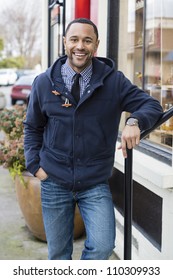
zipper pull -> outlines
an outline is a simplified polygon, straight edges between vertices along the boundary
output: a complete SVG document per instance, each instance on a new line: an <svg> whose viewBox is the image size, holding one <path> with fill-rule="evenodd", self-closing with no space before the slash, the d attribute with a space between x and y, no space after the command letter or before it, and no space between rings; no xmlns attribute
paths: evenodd
<svg viewBox="0 0 173 280"><path fill-rule="evenodd" d="M73 105L70 103L68 98L65 98L65 103L61 105L63 106L61 107L67 107L67 108Z"/></svg>
<svg viewBox="0 0 173 280"><path fill-rule="evenodd" d="M52 93L56 95L61 95L58 91L54 90L52 90Z"/></svg>

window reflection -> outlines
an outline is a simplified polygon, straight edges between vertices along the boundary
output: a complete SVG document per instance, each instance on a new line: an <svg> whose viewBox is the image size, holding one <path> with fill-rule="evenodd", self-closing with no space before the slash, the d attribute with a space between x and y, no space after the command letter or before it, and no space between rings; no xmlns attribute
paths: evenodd
<svg viewBox="0 0 173 280"><path fill-rule="evenodd" d="M127 49L121 47L119 63L119 68L123 70L135 84L144 89L150 95L159 100L165 110L169 109L173 104L173 26L173 0L129 0L121 2L121 10L127 11L127 21L125 16L121 17L120 28L120 35L121 33L121 28L126 26L127 36L120 38L120 46L127 45ZM154 142L171 149L172 145L173 129L173 117L169 121L148 136L148 140ZM127 59L126 62L121 59L121 55L126 55Z"/></svg>

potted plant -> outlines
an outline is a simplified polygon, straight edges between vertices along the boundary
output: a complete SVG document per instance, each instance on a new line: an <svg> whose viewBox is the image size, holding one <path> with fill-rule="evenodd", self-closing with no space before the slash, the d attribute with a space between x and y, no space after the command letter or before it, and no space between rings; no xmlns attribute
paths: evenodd
<svg viewBox="0 0 173 280"><path fill-rule="evenodd" d="M26 105L15 105L8 109L6 108L0 111L0 127L4 134L4 139L0 141L0 165L8 169L15 182L16 193L20 208L25 219L26 224L34 236L41 240L46 241L45 233L44 228L42 216L41 202L40 189L40 181L35 177L26 171L23 142L24 140L23 125L23 121L25 117L26 111ZM84 232L84 225L81 217L79 211L78 207L76 207L75 217L74 224L74 237L75 239L81 236Z"/></svg>
<svg viewBox="0 0 173 280"><path fill-rule="evenodd" d="M24 137L23 130L23 120L25 116L26 110L26 106L16 105L9 109L6 108L0 112L0 127L4 134L4 139L0 141L0 165L3 165L4 168L8 168L11 175L14 180L16 193L20 208L25 219L26 224L34 236L44 241L46 240L42 218L41 206L40 197L40 191L39 180L26 171L24 153L23 141Z"/></svg>
<svg viewBox="0 0 173 280"><path fill-rule="evenodd" d="M26 171L24 155L23 140L23 120L25 116L26 111L26 107L24 104L23 106L19 105L16 105L9 109L6 108L1 111L0 112L0 127L1 129L4 133L4 138L0 143L0 164L9 169L10 173L11 174L14 179L16 175L20 176L20 177L22 181L22 173L25 169Z"/></svg>

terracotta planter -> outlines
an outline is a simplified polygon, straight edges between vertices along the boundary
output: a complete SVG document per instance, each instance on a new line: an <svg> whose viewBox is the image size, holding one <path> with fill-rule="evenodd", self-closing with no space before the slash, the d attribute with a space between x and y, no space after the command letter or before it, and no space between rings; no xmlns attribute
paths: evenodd
<svg viewBox="0 0 173 280"><path fill-rule="evenodd" d="M29 229L34 236L39 239L43 241L46 241L46 239L43 222L42 215L41 203L40 190L41 190L40 185L40 181L29 173L30 172L25 172L24 171L23 176L24 179L27 184L27 186L25 187L18 176L16 176L15 183L16 193L20 208L25 219L26 224ZM77 206L75 211L74 228L74 239L76 239L83 235L85 230L84 228L84 224L79 211L78 207Z"/></svg>

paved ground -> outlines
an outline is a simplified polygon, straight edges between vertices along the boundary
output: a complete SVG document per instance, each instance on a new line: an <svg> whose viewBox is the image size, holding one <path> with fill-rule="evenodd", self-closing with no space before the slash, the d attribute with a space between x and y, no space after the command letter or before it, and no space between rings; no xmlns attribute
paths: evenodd
<svg viewBox="0 0 173 280"><path fill-rule="evenodd" d="M30 233L25 225L25 222L20 211L16 197L14 186L14 184L7 170L0 167L0 260L47 260L47 244L36 239ZM74 241L74 250L73 259L76 260L80 259L80 254L83 247L84 237L83 237ZM117 259L114 252L110 259L112 260Z"/></svg>

